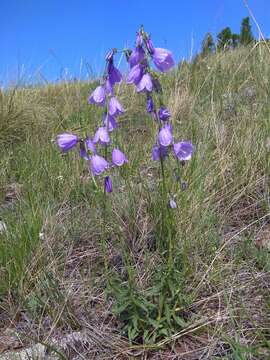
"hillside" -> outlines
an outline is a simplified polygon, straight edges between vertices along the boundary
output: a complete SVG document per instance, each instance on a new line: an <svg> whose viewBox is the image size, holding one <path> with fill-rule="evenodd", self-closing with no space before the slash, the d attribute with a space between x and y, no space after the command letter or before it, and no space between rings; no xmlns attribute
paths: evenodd
<svg viewBox="0 0 270 360"><path fill-rule="evenodd" d="M200 359L270 359L270 186L270 50L261 42L252 47L222 52L198 59L191 64L183 63L167 75L160 75L166 101L171 112L175 138L192 141L196 149L192 158L187 164L176 169L172 160L168 160L167 183L178 203L170 219L176 242L173 280L163 283L166 264L160 247L155 244L161 233L160 217L167 205L161 201L159 167L151 158L152 147L155 142L156 126L145 108L145 96L137 94L133 87L121 82L117 89L117 95L126 110L121 116L115 142L120 145L128 159L127 165L113 174L113 191L104 212L102 184L93 180L86 163L75 150L62 155L55 141L57 135L64 132L86 132L92 136L102 116L102 110L88 104L87 99L97 83L68 82L28 88L12 88L0 93L0 217L2 228L0 235L0 351L19 350L39 343L62 359ZM166 310L166 303L171 304L175 295L179 305ZM164 307L165 314L162 318L154 311ZM58 343L75 333L64 346ZM177 176L181 173L180 187ZM167 295L167 285L171 292Z"/></svg>

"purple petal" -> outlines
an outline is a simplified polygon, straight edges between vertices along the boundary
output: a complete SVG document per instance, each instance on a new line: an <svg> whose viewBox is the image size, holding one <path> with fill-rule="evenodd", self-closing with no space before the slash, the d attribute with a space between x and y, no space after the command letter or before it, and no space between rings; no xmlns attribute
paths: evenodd
<svg viewBox="0 0 270 360"><path fill-rule="evenodd" d="M148 73L147 73L143 75L140 82L138 83L137 88L137 92L141 92L147 90L145 91L151 92L153 88L153 85L151 77Z"/></svg>
<svg viewBox="0 0 270 360"><path fill-rule="evenodd" d="M80 156L85 159L88 160L89 160L89 155L87 153L86 147L84 141L81 140L80 143Z"/></svg>
<svg viewBox="0 0 270 360"><path fill-rule="evenodd" d="M85 141L86 146L88 150L89 150L94 154L96 154L96 148L94 143L88 136Z"/></svg>
<svg viewBox="0 0 270 360"><path fill-rule="evenodd" d="M112 181L110 177L108 176L106 176L104 180L104 188L107 193L111 193L113 189L112 188Z"/></svg>
<svg viewBox="0 0 270 360"><path fill-rule="evenodd" d="M114 97L113 96L110 100L109 105L109 115L113 116L117 116L125 112L122 106L118 100Z"/></svg>
<svg viewBox="0 0 270 360"><path fill-rule="evenodd" d="M161 158L164 159L167 155L168 157L168 151L166 147L162 146L154 145L152 149L152 159L155 161L157 161L161 159Z"/></svg>
<svg viewBox="0 0 270 360"><path fill-rule="evenodd" d="M99 175L103 172L109 167L109 163L102 157L98 155L93 155L90 160L90 167L93 174L94 175Z"/></svg>
<svg viewBox="0 0 270 360"><path fill-rule="evenodd" d="M127 158L126 157L120 150L115 148L114 150L113 148L112 155L112 163L117 166L122 166L123 164L128 162Z"/></svg>
<svg viewBox="0 0 270 360"><path fill-rule="evenodd" d="M96 132L93 139L93 143L96 144L98 142L103 145L109 144L110 140L109 134L106 128L107 127L100 127Z"/></svg>
<svg viewBox="0 0 270 360"><path fill-rule="evenodd" d="M171 125L165 125L160 131L158 135L159 144L162 146L166 146L164 147L171 145L173 142L172 128Z"/></svg>
<svg viewBox="0 0 270 360"><path fill-rule="evenodd" d="M156 66L161 72L165 72L171 69L175 64L175 63L172 56L172 52L168 50L161 48L154 48L154 53L153 51L152 57L153 61Z"/></svg>
<svg viewBox="0 0 270 360"><path fill-rule="evenodd" d="M168 206L172 209L176 209L177 207L177 205L174 199L171 198L169 201Z"/></svg>
<svg viewBox="0 0 270 360"><path fill-rule="evenodd" d="M108 66L108 79L111 86L112 88L115 84L116 83L121 82L122 78L122 76L119 70L115 67L114 66L112 62L110 62Z"/></svg>
<svg viewBox="0 0 270 360"><path fill-rule="evenodd" d="M152 113L154 110L154 104L153 100L151 96L150 95L147 99L147 111L148 113Z"/></svg>
<svg viewBox="0 0 270 360"><path fill-rule="evenodd" d="M113 131L116 127L117 129L117 123L114 117L108 114L109 115L105 115L103 119L103 124L109 132Z"/></svg>
<svg viewBox="0 0 270 360"><path fill-rule="evenodd" d="M169 119L171 115L170 111L165 107L164 106L160 107L160 108L158 112L158 115L160 120L165 121Z"/></svg>
<svg viewBox="0 0 270 360"><path fill-rule="evenodd" d="M194 151L194 146L191 142L187 141L182 141L184 142L179 142L174 144L173 146L174 152L177 157L180 161L183 161L190 160Z"/></svg>
<svg viewBox="0 0 270 360"><path fill-rule="evenodd" d="M64 133L59 135L58 135L56 140L58 145L63 152L67 152L68 151L77 145L79 138L75 135L68 133Z"/></svg>
<svg viewBox="0 0 270 360"><path fill-rule="evenodd" d="M137 46L132 52L129 58L129 63L131 68L143 61L145 54L144 50L141 46Z"/></svg>
<svg viewBox="0 0 270 360"><path fill-rule="evenodd" d="M100 106L104 106L106 99L106 94L105 90L103 86L98 86L93 92L90 96L88 101L90 102L88 103L95 104Z"/></svg>
<svg viewBox="0 0 270 360"><path fill-rule="evenodd" d="M143 75L143 70L141 64L138 64L131 68L131 69L128 75L126 83L129 84L133 84L137 85L141 80Z"/></svg>

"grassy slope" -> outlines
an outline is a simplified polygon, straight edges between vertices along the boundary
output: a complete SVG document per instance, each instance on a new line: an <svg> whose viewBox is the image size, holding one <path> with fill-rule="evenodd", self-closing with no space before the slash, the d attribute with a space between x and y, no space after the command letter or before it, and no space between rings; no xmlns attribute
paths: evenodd
<svg viewBox="0 0 270 360"><path fill-rule="evenodd" d="M110 217L105 229L101 219L102 206L100 196L82 162L74 151L62 157L52 139L63 130L75 130L82 126L92 134L102 114L87 104L87 97L93 85L77 83L65 83L40 88L12 90L0 95L0 139L1 143L0 172L0 215L7 225L9 231L0 235L0 289L2 296L0 311L1 327L18 327L22 343L46 341L54 334L87 328L92 339L99 335L103 340L103 347L96 344L90 355L94 358L112 358L113 354L139 352L129 348L128 341L120 335L121 325L111 313L112 299L105 299L100 240L104 234L109 234L108 249L110 269L123 273L123 243L127 244L131 253L138 286L143 291L147 288L161 261L159 254L150 247L160 209L154 209L157 200L156 183L157 165L152 163L150 153L155 137L150 118L145 112L144 100L123 84L119 89L119 95L126 109L116 140L129 156L129 166L114 178L115 190L111 197ZM180 191L171 183L178 198L177 218L177 234L183 255L186 295L190 300L187 311L189 322L186 329L165 341L186 359L197 359L203 354L213 359L216 354L223 354L224 358L243 359L267 359L270 355L270 342L269 253L264 245L270 237L269 158L270 118L270 52L262 44L252 49L241 49L198 61L192 65L182 64L176 72L164 79L168 103L172 112L176 139L191 139L196 146L196 154L187 167L183 168L183 179L188 181L188 191ZM163 358L170 353L167 347L161 348ZM40 240L40 232L44 233L44 240Z"/></svg>

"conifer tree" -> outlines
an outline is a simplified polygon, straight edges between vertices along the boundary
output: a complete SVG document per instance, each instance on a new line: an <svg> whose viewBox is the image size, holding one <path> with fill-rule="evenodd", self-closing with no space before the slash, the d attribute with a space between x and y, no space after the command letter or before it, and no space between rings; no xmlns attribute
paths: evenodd
<svg viewBox="0 0 270 360"><path fill-rule="evenodd" d="M240 44L243 45L247 45L254 41L255 40L251 30L250 20L249 17L247 17L243 19L241 24L240 39Z"/></svg>
<svg viewBox="0 0 270 360"><path fill-rule="evenodd" d="M232 33L230 27L225 27L217 36L218 43L217 45L219 50L223 50L227 48L227 47L232 45Z"/></svg>
<svg viewBox="0 0 270 360"><path fill-rule="evenodd" d="M205 36L203 41L202 44L202 55L206 55L214 52L215 50L215 44L212 36L211 33L208 32Z"/></svg>

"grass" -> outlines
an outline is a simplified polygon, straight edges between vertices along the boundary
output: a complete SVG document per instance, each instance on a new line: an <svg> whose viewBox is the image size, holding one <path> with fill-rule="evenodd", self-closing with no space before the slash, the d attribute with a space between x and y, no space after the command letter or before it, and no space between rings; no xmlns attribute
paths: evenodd
<svg viewBox="0 0 270 360"><path fill-rule="evenodd" d="M156 244L161 237L160 226L161 203L158 177L159 166L151 161L151 148L155 140L155 129L145 110L144 98L136 94L133 89L123 84L117 90L127 112L122 116L116 140L128 157L129 165L113 176L114 185L104 223L103 216L102 194L92 181L84 163L75 151L61 156L54 141L56 135L66 130L86 129L92 134L101 117L101 112L87 103L87 96L96 84L66 82L37 88L9 89L0 95L0 174L0 215L9 230L0 234L0 316L3 335L7 328L16 332L22 346L40 342L49 345L52 338L78 331L86 332L88 345L77 344L77 349L62 350L64 358L73 358L75 350L86 358L158 358L197 359L201 358L248 359L268 359L270 355L269 238L270 230L269 161L270 117L270 53L262 43L250 48L242 48L199 59L190 64L183 63L172 73L162 77L165 98L172 112L175 138L192 140L196 147L195 155L188 165L180 169L182 180L187 181L189 187L185 191L168 177L167 184L177 199L178 206L174 213L173 221L176 243L175 273L173 279L162 276L166 266L161 250ZM108 264L108 270L114 291L106 291L107 276L104 267L104 254ZM168 162L166 173L177 171L173 162ZM175 297L181 306L173 309L168 305ZM162 307L166 314L159 320L157 311ZM161 299L162 292L173 297Z"/></svg>

